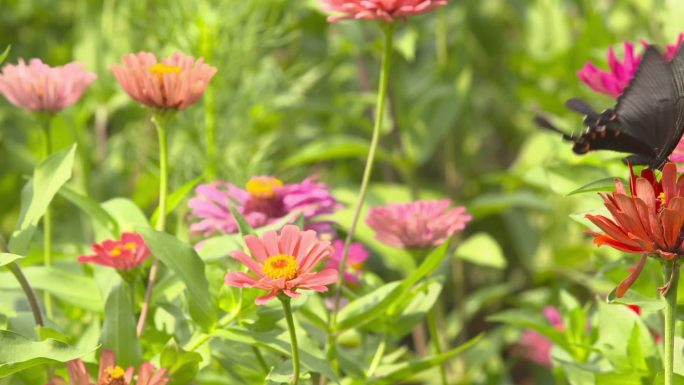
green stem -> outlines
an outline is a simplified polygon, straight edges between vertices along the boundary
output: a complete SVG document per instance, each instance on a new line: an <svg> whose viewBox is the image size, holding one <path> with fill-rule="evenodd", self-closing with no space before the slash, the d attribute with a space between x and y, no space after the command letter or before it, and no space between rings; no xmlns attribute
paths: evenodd
<svg viewBox="0 0 684 385"><path fill-rule="evenodd" d="M335 325L341 298L341 292L344 281L344 275L350 247L361 213L366 196L369 183L372 172L375 155L379 142L380 134L385 113L385 108L393 48L394 24L383 24L384 38L384 47L376 105L375 110L375 119L371 141L363 175L362 181L351 224L345 240L342 259L340 262L338 280L335 287L334 294L334 305L330 314L328 327L329 331L328 338L328 356L332 359L335 354L335 350L336 338L333 331Z"/></svg>
<svg viewBox="0 0 684 385"><path fill-rule="evenodd" d="M44 265L49 268L52 266L52 256L51 252L52 248L52 217L50 208L48 204L43 217L43 235L44 239L43 244L44 250ZM51 115L40 117L42 125L43 151L42 156L43 160L49 157L52 151L52 147L50 133ZM44 293L44 300L46 311L46 315L50 320L53 316L52 303L50 294L46 291Z"/></svg>
<svg viewBox="0 0 684 385"><path fill-rule="evenodd" d="M448 43L447 36L448 38L447 9L443 8L439 8L437 13L436 34L435 33L436 39L436 56L437 62L440 68L444 68L447 64L448 58Z"/></svg>
<svg viewBox="0 0 684 385"><path fill-rule="evenodd" d="M427 316L427 320L428 328L433 345L436 356L442 354L442 349L440 341L440 334L438 329L436 320L435 309L433 308L428 311ZM448 385L447 376L445 368L445 363L439 364L441 381L443 385Z"/></svg>
<svg viewBox="0 0 684 385"><path fill-rule="evenodd" d="M41 327L45 325L43 320L38 302L34 292L25 276L23 274L18 264L13 262L7 266L19 283L30 305L36 325Z"/></svg>
<svg viewBox="0 0 684 385"><path fill-rule="evenodd" d="M156 112L151 116L151 121L155 127L158 134L159 146L159 163L160 175L158 217L154 228L159 231L164 231L166 222L166 209L168 186L168 149L166 125L173 115L175 111L169 110ZM159 266L159 260L155 258L152 264L149 275L147 288L143 305L136 329L138 338L142 334L151 303L151 300Z"/></svg>
<svg viewBox="0 0 684 385"><path fill-rule="evenodd" d="M674 385L674 373L673 369L674 357L674 343L678 285L679 277L679 264L676 258L671 262L664 262L664 268L665 280L669 282L669 288L665 296L666 301L665 314L664 358L664 385Z"/></svg>
<svg viewBox="0 0 684 385"><path fill-rule="evenodd" d="M382 336L381 342L380 342L369 367L366 373L366 377L368 378L372 377L374 373L378 367L384 355L388 339L388 333L384 332Z"/></svg>
<svg viewBox="0 0 684 385"><path fill-rule="evenodd" d="M288 326L291 342L291 346L293 365L293 380L292 385L297 385L299 381L300 368L299 355L296 332L291 307L291 303L290 298L283 294L279 294L278 297L282 303L285 316Z"/></svg>
<svg viewBox="0 0 684 385"><path fill-rule="evenodd" d="M208 160L206 170L207 179L211 181L216 178L216 160L217 162L216 153L216 110L215 105L216 105L214 92L212 87L210 87L205 90L204 96L205 110L205 122L207 137L207 156Z"/></svg>
<svg viewBox="0 0 684 385"><path fill-rule="evenodd" d="M255 356L262 370L265 374L268 374L270 370L268 365L262 355L258 347L252 345L252 349Z"/></svg>
<svg viewBox="0 0 684 385"><path fill-rule="evenodd" d="M195 351L206 342L210 340L214 336L211 334L203 334L194 341L188 343L185 348L186 351ZM217 329L225 328L229 325L236 319L240 312L239 309L231 313L227 314L219 321L217 325Z"/></svg>

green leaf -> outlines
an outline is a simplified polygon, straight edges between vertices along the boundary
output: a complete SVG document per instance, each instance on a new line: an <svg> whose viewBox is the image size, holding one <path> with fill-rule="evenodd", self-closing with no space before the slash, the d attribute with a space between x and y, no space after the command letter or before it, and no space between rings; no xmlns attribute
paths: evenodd
<svg viewBox="0 0 684 385"><path fill-rule="evenodd" d="M158 259L185 283L189 296L189 309L191 318L208 331L216 323L216 308L209 291L209 285L205 273L205 265L192 246L169 234L157 231L148 227L139 229L140 233L144 238L152 253Z"/></svg>
<svg viewBox="0 0 684 385"><path fill-rule="evenodd" d="M117 358L117 364L123 367L139 364L142 358L140 342L136 335L136 320L132 310L131 297L131 293L127 284L123 282L118 282L111 290L108 295L105 307L105 314L101 338L101 342L103 347L114 352Z"/></svg>
<svg viewBox="0 0 684 385"><path fill-rule="evenodd" d="M592 192L615 191L615 186L616 180L620 180L624 183L626 182L619 178L611 177L610 178L606 178L595 181L583 186L568 193L567 196L583 193Z"/></svg>
<svg viewBox="0 0 684 385"><path fill-rule="evenodd" d="M123 198L113 198L101 204L101 207L111 215L117 222L120 231L131 231L135 228L140 227L150 227L148 220L143 212L134 202L129 199Z"/></svg>
<svg viewBox="0 0 684 385"><path fill-rule="evenodd" d="M233 250L239 250L243 248L242 237L238 234L226 234L206 239L200 243L202 244L197 252L204 262L206 262L218 260L227 257Z"/></svg>
<svg viewBox="0 0 684 385"><path fill-rule="evenodd" d="M19 259L24 258L24 257L19 255L8 253L0 253L0 267L7 265L8 265Z"/></svg>
<svg viewBox="0 0 684 385"><path fill-rule="evenodd" d="M196 376L199 370L199 365L202 361L202 357L199 353L186 351L179 347L173 338L164 348L160 356L160 366L167 369L171 378L170 385L183 385L191 383Z"/></svg>
<svg viewBox="0 0 684 385"><path fill-rule="evenodd" d="M455 253L455 256L462 259L478 265L491 267L500 269L504 269L507 265L507 261L499 244L493 237L486 233L477 233L466 240L459 246Z"/></svg>
<svg viewBox="0 0 684 385"><path fill-rule="evenodd" d="M11 45L8 45L4 51L0 55L0 64L2 64L6 59L9 54L11 49Z"/></svg>
<svg viewBox="0 0 684 385"><path fill-rule="evenodd" d="M377 372L366 384L388 385L402 383L414 375L422 371L438 366L473 346L484 336L480 334L462 345L439 355L435 355L430 357L410 361L388 367L382 367L378 368Z"/></svg>
<svg viewBox="0 0 684 385"><path fill-rule="evenodd" d="M402 286L404 289L408 289L417 283L421 279L433 273L440 265L443 261L449 248L450 242L448 241L432 251L430 253L423 261L418 268L402 281Z"/></svg>
<svg viewBox="0 0 684 385"><path fill-rule="evenodd" d="M664 372L658 372L653 383L653 385L664 385ZM673 385L684 385L684 377L680 375L676 374L675 374L673 378Z"/></svg>
<svg viewBox="0 0 684 385"><path fill-rule="evenodd" d="M566 340L564 334L560 331L551 326L550 322L540 313L519 309L512 309L503 311L487 317L487 321L494 322L499 322L516 326L518 327L531 329L538 332L546 337L555 344L560 346L566 350L570 348Z"/></svg>
<svg viewBox="0 0 684 385"><path fill-rule="evenodd" d="M32 180L28 182L22 190L21 199L21 209L20 218L10 239L9 244L10 251L17 254L25 255L32 237L41 218L55 195L66 181L71 178L76 144L66 149L55 153L44 160L35 168Z"/></svg>
<svg viewBox="0 0 684 385"><path fill-rule="evenodd" d="M0 330L0 378L6 377L10 374L39 365L47 363L60 362L65 362L79 358L89 353L97 348L96 346L89 347L84 349L78 349L61 342L50 339L39 342L30 340L18 334L8 331Z"/></svg>
<svg viewBox="0 0 684 385"><path fill-rule="evenodd" d="M230 210L238 225L240 233L243 237L246 235L257 235L256 231L255 231L242 215L233 205L229 203L228 205Z"/></svg>
<svg viewBox="0 0 684 385"><path fill-rule="evenodd" d="M65 184L59 191L59 195L63 197L82 210L86 214L98 222L105 229L108 234L108 237L117 237L119 234L118 222L106 210L101 207L99 203L88 197L77 192Z"/></svg>
<svg viewBox="0 0 684 385"><path fill-rule="evenodd" d="M342 330L359 327L371 321L380 315L400 297L404 291L404 287L401 281L394 281L381 286L367 294L355 300L347 305L338 313L337 322L335 326L335 330Z"/></svg>
<svg viewBox="0 0 684 385"><path fill-rule="evenodd" d="M304 146L281 163L282 169L290 169L294 167L314 163L319 163L325 161L343 159L351 159L355 158L362 159L367 158L369 147L368 141L363 138L339 135L334 136L325 136ZM376 153L379 161L388 161L392 157L384 151L380 150Z"/></svg>
<svg viewBox="0 0 684 385"><path fill-rule="evenodd" d="M425 287L413 289L404 295L406 304L405 306L401 306L402 310L400 315L391 318L391 322L388 322L389 328L388 332L400 337L406 335L412 331L418 324L424 320L427 313L434 305L442 291L442 283L437 281L427 282Z"/></svg>
<svg viewBox="0 0 684 385"><path fill-rule="evenodd" d="M617 297L615 287L608 295L606 299L609 304L632 305L636 305L645 311L657 311L666 307L666 301L662 298L649 298L644 296L633 290L629 290L620 298Z"/></svg>
<svg viewBox="0 0 684 385"><path fill-rule="evenodd" d="M169 214L175 210L178 206L193 189L202 179L202 177L198 177L193 180L189 181L173 192L168 196L166 204L166 214ZM150 223L156 223L159 215L159 208L157 207L154 212L151 219Z"/></svg>

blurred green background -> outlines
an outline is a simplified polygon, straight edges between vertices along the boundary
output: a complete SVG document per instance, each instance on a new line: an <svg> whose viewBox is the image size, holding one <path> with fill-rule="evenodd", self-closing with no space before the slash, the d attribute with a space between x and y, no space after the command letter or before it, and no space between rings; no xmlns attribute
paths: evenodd
<svg viewBox="0 0 684 385"><path fill-rule="evenodd" d="M604 69L607 46L614 45L621 55L621 42L646 40L662 45L674 42L681 29L684 2L647 0L453 0L432 14L412 18L397 30L388 112L369 202L405 201L414 197L449 197L475 215L463 238L477 234L482 241L454 261L443 299L449 340L462 340L488 328L489 343L469 353L470 366L462 368L467 383L503 383L531 375L507 360L509 344L517 338L516 330L483 321L488 313L512 306L534 307L557 302L559 289L569 290L584 302L605 293L627 273L628 262L615 262L620 254L594 249L577 214L601 207L601 201L594 193L571 195L567 193L597 179L628 175L617 154L601 153L577 157L558 135L538 129L532 122L534 114L545 113L569 131L581 131L581 117L565 110L563 102L580 95L601 110L614 102L579 83L575 72L589 59ZM298 181L311 174L328 183L348 207L354 199L368 147L382 36L374 22L327 23L316 0L203 0L177 2L129 0L1 0L0 5L0 48L13 45L7 63L37 57L54 66L77 59L100 76L81 101L55 119L52 132L56 149L78 142L78 163L72 186L99 201L119 196L130 197L150 213L156 205L158 176L155 132L148 122L146 110L127 97L107 69L124 54L145 50L165 57L178 50L204 59L219 69L201 103L180 113L171 128L171 190L199 176L222 179L241 185L252 175L273 174L286 181ZM9 235L18 216L20 188L31 171L40 147L40 131L31 116L2 99L0 105L0 231ZM64 199L55 201L58 222L55 246L62 258L74 258L92 239L89 221ZM414 263L377 251L378 258L369 267L387 276L398 276ZM208 130L217 134L216 163L206 151ZM181 235L186 231L187 209L181 207L174 220ZM653 283L643 278L636 286L651 296ZM362 224L359 238L370 239L370 230ZM649 266L651 276L656 276L657 266ZM487 352L501 352L496 360Z"/></svg>

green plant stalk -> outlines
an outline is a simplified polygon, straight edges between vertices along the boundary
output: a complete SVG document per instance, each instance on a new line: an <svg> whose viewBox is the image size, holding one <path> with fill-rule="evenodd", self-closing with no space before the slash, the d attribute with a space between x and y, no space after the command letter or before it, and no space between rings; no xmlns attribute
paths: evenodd
<svg viewBox="0 0 684 385"><path fill-rule="evenodd" d="M378 367L384 355L388 339L388 333L384 332L380 343L374 355L370 365L366 373L366 378L371 378Z"/></svg>
<svg viewBox="0 0 684 385"><path fill-rule="evenodd" d="M440 341L440 337L437 325L435 311L434 307L428 311L427 316L427 322L428 328L433 345L434 349L436 355L439 355L443 352ZM446 362L439 365L440 372L440 376L442 385L448 385L447 376L445 366Z"/></svg>
<svg viewBox="0 0 684 385"><path fill-rule="evenodd" d="M15 277L20 285L28 301L31 308L33 314L34 320L37 326L44 326L44 322L41 313L39 305L37 299L33 290L25 276L23 274L19 266L16 262L13 262L7 266L10 271Z"/></svg>
<svg viewBox="0 0 684 385"><path fill-rule="evenodd" d="M187 351L195 351L201 346L212 338L214 334L202 334L194 341L189 342L184 349ZM236 319L240 312L240 309L237 310L225 315L217 324L217 329L224 328L228 326Z"/></svg>
<svg viewBox="0 0 684 385"><path fill-rule="evenodd" d="M168 189L168 146L166 125L173 115L175 111L171 110L163 110L152 113L151 122L155 127L158 134L159 146L159 162L160 174L158 216L155 229L159 231L164 231L166 222L166 209ZM154 258L149 274L147 287L144 301L140 316L137 325L136 331L138 338L142 334L151 303L151 300L159 266L159 260Z"/></svg>
<svg viewBox="0 0 684 385"><path fill-rule="evenodd" d="M666 301L666 305L664 313L665 317L664 355L664 385L674 385L674 345L677 298L679 275L679 263L676 257L672 262L664 261L664 269L665 281L669 280L669 288L665 297Z"/></svg>
<svg viewBox="0 0 684 385"><path fill-rule="evenodd" d="M216 155L216 107L215 94L212 87L208 87L205 91L204 97L205 109L205 122L207 138L206 137L207 145L207 158L206 175L208 180L211 181L216 178L216 164L217 160Z"/></svg>
<svg viewBox="0 0 684 385"><path fill-rule="evenodd" d="M336 337L333 331L336 321L341 298L341 292L344 281L344 273L346 269L349 251L365 200L374 162L376 151L379 143L380 133L383 123L389 81L389 77L393 47L394 24L382 24L385 37L380 76L375 112L375 119L371 141L363 175L360 189L352 221L344 243L343 256L340 262L338 280L335 286L334 295L334 305L329 317L327 349L328 349L328 358L332 359L335 354Z"/></svg>
<svg viewBox="0 0 684 385"><path fill-rule="evenodd" d="M291 342L291 346L293 365L293 380L292 385L296 385L299 383L300 367L299 353L296 333L291 306L291 299L282 293L277 296L282 303L285 316L288 326Z"/></svg>
<svg viewBox="0 0 684 385"><path fill-rule="evenodd" d="M44 265L48 268L52 266L52 255L51 251L52 247L52 219L50 207L48 204L43 217L43 235L44 239L43 244L44 250ZM52 147L50 133L50 127L52 118L51 115L40 116L42 123L42 133L43 149L42 158L45 159L52 153ZM47 318L51 319L53 315L51 296L49 292L45 291L44 294L44 300Z"/></svg>

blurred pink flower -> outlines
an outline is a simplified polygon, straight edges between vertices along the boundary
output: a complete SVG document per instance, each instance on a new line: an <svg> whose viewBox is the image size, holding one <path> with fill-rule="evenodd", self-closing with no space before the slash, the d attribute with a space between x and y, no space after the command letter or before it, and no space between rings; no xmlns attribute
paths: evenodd
<svg viewBox="0 0 684 385"><path fill-rule="evenodd" d="M332 213L340 206L332 196L326 185L322 183L317 183L310 177L300 183L286 184L276 178L269 176L254 176L246 185L246 191L230 183L218 181L208 184L199 185L195 190L196 196L189 201L189 205L192 210L191 217L200 220L190 226L190 230L194 233L207 236L217 233L238 233L237 223L228 206L233 205L253 228L261 227L275 222L292 213L301 213L308 222L305 227L321 232L331 230L330 222L309 222L312 218L319 215ZM291 219L296 221L296 215Z"/></svg>
<svg viewBox="0 0 684 385"><path fill-rule="evenodd" d="M204 92L209 82L216 72L216 68L205 63L203 58L197 59L179 52L158 62L154 54L147 52L140 52L136 54L129 54L122 57L123 65L115 65L111 67L111 71L123 89L130 97L148 107L163 109L184 109L197 102Z"/></svg>
<svg viewBox="0 0 684 385"><path fill-rule="evenodd" d="M100 360L97 385L133 385L134 368L130 367L125 370L116 364L114 352L107 350L103 350ZM164 385L171 380L166 376L167 370L165 369L156 370L152 363L146 362L141 365L135 385ZM67 366L71 385L93 385L86 367L82 360L78 359L67 362ZM51 382L45 385L66 385L66 382L61 378L53 378Z"/></svg>
<svg viewBox="0 0 684 385"><path fill-rule="evenodd" d="M301 289L325 292L329 289L326 286L336 282L338 278L338 272L333 269L327 269L317 272L313 271L321 261L330 256L331 250L330 243L326 241L318 241L315 231L301 231L296 225L285 225L279 235L274 231L267 231L260 237L249 235L245 236L244 240L251 253L251 256L242 251L233 251L232 256L246 266L255 276L242 272L229 272L224 279L227 285L244 288L256 288L270 291L267 295L259 297L255 301L257 305L263 305L280 293L296 299L302 294L296 291Z"/></svg>
<svg viewBox="0 0 684 385"><path fill-rule="evenodd" d="M359 284L364 262L368 258L369 254L368 250L360 243L352 243L349 248L347 262L347 269L344 274L344 278L347 283L354 284ZM325 267L327 268L339 270L340 263L343 257L344 241L340 240L335 240L332 244L333 248L333 252Z"/></svg>
<svg viewBox="0 0 684 385"><path fill-rule="evenodd" d="M328 21L333 22L345 19L366 19L379 20L387 22L393 22L397 19L404 19L410 16L427 12L439 7L447 4L449 0L321 0L324 10L332 12L339 13L339 15L328 16Z"/></svg>
<svg viewBox="0 0 684 385"><path fill-rule="evenodd" d="M97 78L95 73L85 71L82 64L74 61L63 66L51 67L38 59L30 59L28 66L22 58L17 65L5 65L0 74L0 91L8 101L16 106L35 112L57 112L77 102L91 83Z"/></svg>
<svg viewBox="0 0 684 385"><path fill-rule="evenodd" d="M518 342L516 351L529 360L543 366L551 367L551 352L553 344L548 338L537 332L532 330L526 330ZM564 330L562 318L558 309L552 306L546 306L543 310L543 315L548 319L552 326L558 330Z"/></svg>
<svg viewBox="0 0 684 385"><path fill-rule="evenodd" d="M371 207L365 221L376 233L375 238L388 245L399 248L416 249L434 247L440 245L450 237L465 228L465 226L472 218L462 206L449 208L452 202L448 199L437 201L417 201L405 204L394 204L378 207Z"/></svg>
<svg viewBox="0 0 684 385"><path fill-rule="evenodd" d="M143 238L138 233L123 232L120 240L106 240L100 244L96 243L92 245L92 250L96 253L92 255L83 255L78 257L78 262L83 263L94 263L100 265L114 268L118 270L131 270L137 267L145 261L151 254Z"/></svg>

